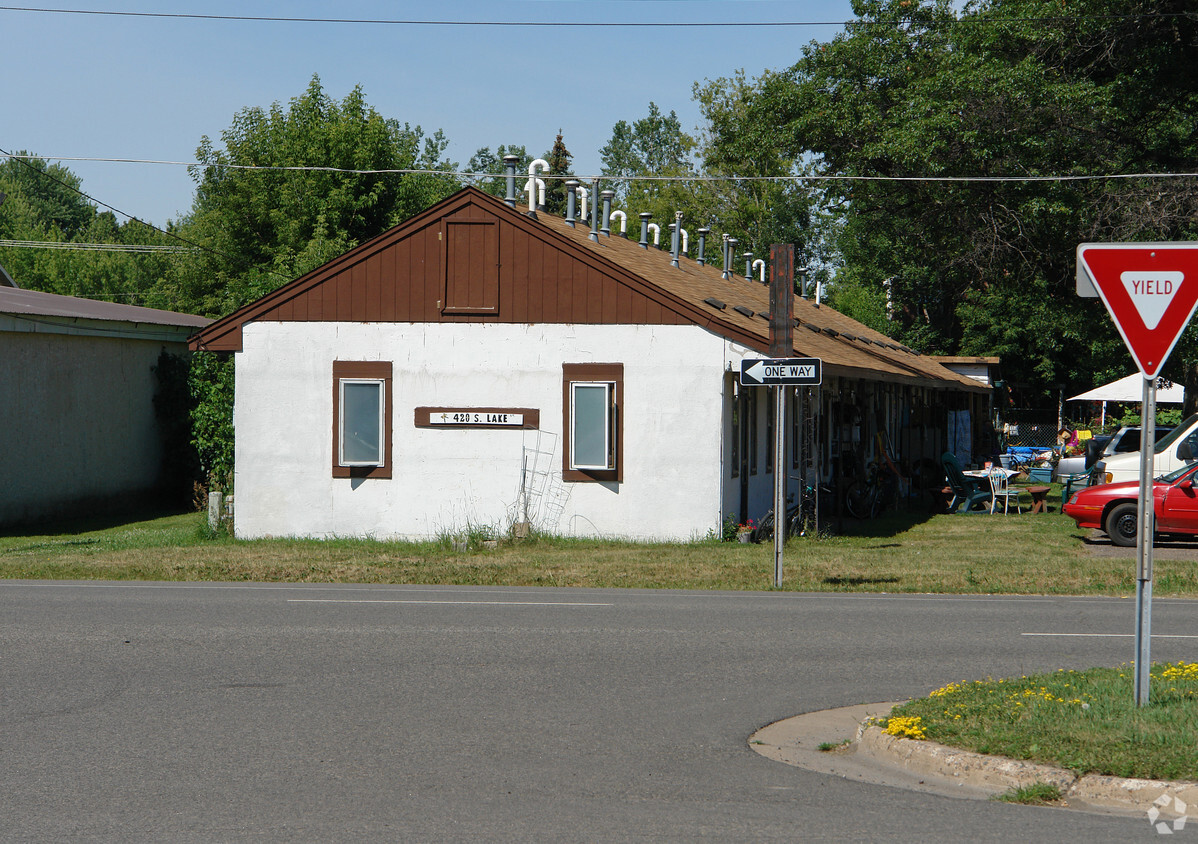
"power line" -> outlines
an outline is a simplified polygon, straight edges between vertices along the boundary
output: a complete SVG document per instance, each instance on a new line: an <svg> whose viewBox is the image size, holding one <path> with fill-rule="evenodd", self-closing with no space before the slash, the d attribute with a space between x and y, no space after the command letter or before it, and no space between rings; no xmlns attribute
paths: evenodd
<svg viewBox="0 0 1198 844"><path fill-rule="evenodd" d="M23 248L62 249L93 251L125 252L136 253L192 253L198 251L195 247L190 247L167 245L140 244L100 243L49 241L37 241L0 239L0 246Z"/></svg>
<svg viewBox="0 0 1198 844"><path fill-rule="evenodd" d="M1188 12L1113 14L1003 18L981 16L944 18L917 21L913 18L897 18L873 20L825 21L742 21L531 21L334 18L153 12L12 6L0 6L0 11L54 14L212 21L407 26L454 27L615 28L754 28L765 27L890 26L916 23L927 26L985 23L1071 23L1085 20L1104 21L1121 21L1148 18L1177 18L1191 16Z"/></svg>
<svg viewBox="0 0 1198 844"><path fill-rule="evenodd" d="M235 260L231 256L158 227L123 211L90 195L76 187L33 165L29 159L38 160L49 160L44 157L14 154L0 148L0 155L19 162L42 177L47 178L92 202L130 220L135 221L196 250L204 251L227 260ZM268 267L267 272L281 278L288 277Z"/></svg>
<svg viewBox="0 0 1198 844"><path fill-rule="evenodd" d="M1197 172L1146 172L1103 174L1000 175L994 176L899 176L832 174L792 174L773 176L717 175L692 174L676 176L634 175L590 175L537 173L536 178L551 180L577 179L581 181L676 182L832 182L839 181L953 183L1056 182L1186 178L1198 177ZM383 169L360 169L310 165L244 165L219 162L211 163L125 158L75 157L12 154L0 150L0 154L9 158L104 163L146 164L257 171L300 172L323 172L350 175L425 175L453 177L462 180L488 180L505 178L504 174L448 170L405 168ZM517 179L527 179L527 174L518 172Z"/></svg>

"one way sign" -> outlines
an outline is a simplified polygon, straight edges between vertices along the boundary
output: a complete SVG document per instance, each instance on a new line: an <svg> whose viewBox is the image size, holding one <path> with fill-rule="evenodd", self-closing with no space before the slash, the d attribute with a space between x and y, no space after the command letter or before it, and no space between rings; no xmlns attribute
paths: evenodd
<svg viewBox="0 0 1198 844"><path fill-rule="evenodd" d="M744 386L781 385L796 385L811 386L820 385L822 381L822 361L817 358L778 358L776 359L742 359L740 383Z"/></svg>

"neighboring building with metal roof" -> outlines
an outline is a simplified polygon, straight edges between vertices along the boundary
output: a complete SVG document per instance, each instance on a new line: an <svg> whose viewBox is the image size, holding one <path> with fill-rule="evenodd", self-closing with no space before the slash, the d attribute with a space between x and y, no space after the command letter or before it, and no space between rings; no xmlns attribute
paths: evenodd
<svg viewBox="0 0 1198 844"><path fill-rule="evenodd" d="M725 518L759 518L768 509L772 486L772 407L765 390L738 386L741 359L765 356L769 346L769 289L759 282L606 232L609 226L526 212L468 187L411 219L207 327L192 338L192 348L236 353L236 533L244 537L271 535L428 537L485 525L502 529L525 522L552 532L685 539L719 528ZM794 354L823 360L823 385L793 396L788 476L840 478L887 442L890 456L908 465L943 452L949 413L985 411L988 388L812 300L795 298Z"/></svg>
<svg viewBox="0 0 1198 844"><path fill-rule="evenodd" d="M153 407L155 380L153 369L163 351L187 355L186 337L211 321L202 317L0 286L0 430L4 431L7 447L0 465L0 526L128 508L154 492L160 481L162 450Z"/></svg>

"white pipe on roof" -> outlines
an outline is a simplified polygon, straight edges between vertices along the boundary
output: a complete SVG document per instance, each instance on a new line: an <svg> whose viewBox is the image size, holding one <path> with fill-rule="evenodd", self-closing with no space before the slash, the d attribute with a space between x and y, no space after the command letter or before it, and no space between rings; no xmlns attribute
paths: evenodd
<svg viewBox="0 0 1198 844"><path fill-rule="evenodd" d="M620 222L620 233L625 236L626 232L626 213L620 210L613 210L610 215L612 219L618 218Z"/></svg>
<svg viewBox="0 0 1198 844"><path fill-rule="evenodd" d="M648 224L648 230L653 233L653 246L659 246L660 229L659 225L652 222Z"/></svg>
<svg viewBox="0 0 1198 844"><path fill-rule="evenodd" d="M529 175L529 180L525 189L529 191L529 211L536 211L536 206L534 202L534 197L531 187L535 180L540 189L540 204L545 205L544 182L535 178L537 174L537 168L539 167L542 173L547 173L550 168L548 162L542 159L534 159L529 165L528 171Z"/></svg>
<svg viewBox="0 0 1198 844"><path fill-rule="evenodd" d="M759 258L752 262L752 268L755 270L759 270L759 275L760 281L764 284L766 281L765 273L766 275L765 261Z"/></svg>

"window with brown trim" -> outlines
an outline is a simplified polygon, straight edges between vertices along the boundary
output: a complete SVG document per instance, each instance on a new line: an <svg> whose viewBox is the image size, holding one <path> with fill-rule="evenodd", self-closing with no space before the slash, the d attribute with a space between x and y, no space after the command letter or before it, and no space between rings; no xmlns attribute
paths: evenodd
<svg viewBox="0 0 1198 844"><path fill-rule="evenodd" d="M392 478L392 364L388 362L368 362L334 361L333 369L332 477Z"/></svg>
<svg viewBox="0 0 1198 844"><path fill-rule="evenodd" d="M619 363L597 364L563 364L563 481L623 481L623 365Z"/></svg>

